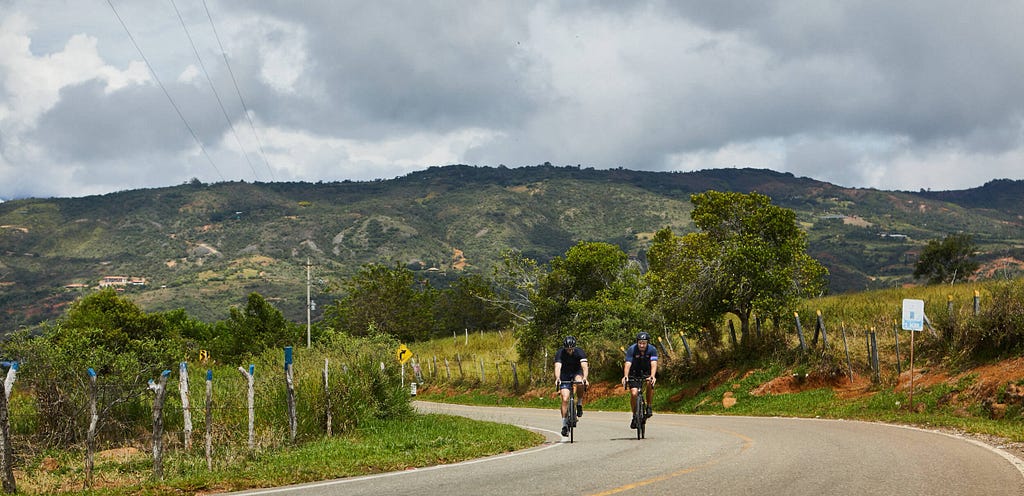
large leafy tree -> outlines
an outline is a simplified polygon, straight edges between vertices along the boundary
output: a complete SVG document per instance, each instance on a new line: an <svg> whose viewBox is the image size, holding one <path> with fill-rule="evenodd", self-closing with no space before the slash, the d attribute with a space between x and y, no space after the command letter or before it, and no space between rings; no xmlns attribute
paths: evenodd
<svg viewBox="0 0 1024 496"><path fill-rule="evenodd" d="M972 236L967 234L952 234L941 240L932 240L925 246L917 263L913 275L915 279L926 278L929 284L935 284L953 282L957 279L966 279L978 269L979 265L973 258L977 253L977 246L974 242Z"/></svg>
<svg viewBox="0 0 1024 496"><path fill-rule="evenodd" d="M41 335L33 336L26 332L15 333L3 346L4 356L22 363L17 387L33 391L42 441L56 445L78 442L84 438L89 418L80 414L88 410L87 379L86 371L91 368L97 373L101 384L101 430L108 432L126 432L125 426L116 424L115 419L142 407L147 380L159 376L161 371L175 366L185 355L183 340L179 336L185 326L200 334L202 325L178 314L146 314L132 301L119 295L112 289L106 289L89 295L73 303L64 317L52 325L43 326Z"/></svg>
<svg viewBox="0 0 1024 496"><path fill-rule="evenodd" d="M620 338L629 330L643 326L642 294L640 270L618 246L600 242L580 242L568 250L564 257L557 257L550 262L550 271L540 279L533 297L534 318L529 325L520 329L519 339L520 353L530 357L545 346L550 345L566 334Z"/></svg>
<svg viewBox="0 0 1024 496"><path fill-rule="evenodd" d="M481 275L473 274L458 278L450 287L438 293L434 307L439 333L447 335L453 332L460 332L466 329L479 330L495 330L508 327L511 322L511 315L499 307L488 302L496 300L496 294L489 282Z"/></svg>
<svg viewBox="0 0 1024 496"><path fill-rule="evenodd" d="M826 268L806 254L807 244L805 233L800 229L793 211L773 205L769 197L756 193L748 193L708 191L690 196L694 207L691 217L699 231L679 238L666 229L659 232L649 253L652 296L669 320L682 324L702 326L718 320L726 313L732 313L740 320L742 334L747 337L751 315L755 312L766 315L779 316L793 307L799 298L820 293L825 287Z"/></svg>
<svg viewBox="0 0 1024 496"><path fill-rule="evenodd" d="M303 334L301 326L286 319L281 312L257 293L250 293L244 308L232 307L229 311L229 318L217 324L212 347L213 356L223 362L232 362L242 358L254 356L271 347L281 347L299 344Z"/></svg>
<svg viewBox="0 0 1024 496"><path fill-rule="evenodd" d="M381 264L368 264L361 267L359 272L343 283L343 297L325 309L324 323L338 330L354 336L362 336L378 332L392 336L402 341L414 341L428 338L434 323L432 316L433 303L436 297L436 291L416 279L412 271L396 264L392 267Z"/></svg>

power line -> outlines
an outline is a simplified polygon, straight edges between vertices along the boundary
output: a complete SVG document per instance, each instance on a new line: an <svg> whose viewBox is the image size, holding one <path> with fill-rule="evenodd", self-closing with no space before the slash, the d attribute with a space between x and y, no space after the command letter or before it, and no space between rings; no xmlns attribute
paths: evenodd
<svg viewBox="0 0 1024 496"><path fill-rule="evenodd" d="M107 0L108 4L125 31L127 35L146 65L155 80L179 117L182 121L201 150L222 181L226 181L224 177L219 170L200 139L179 108L158 76L124 21L118 13L111 0Z"/></svg>
<svg viewBox="0 0 1024 496"><path fill-rule="evenodd" d="M218 93L211 77L203 62L195 43L180 12L174 0L169 0L172 5L183 28L198 62L211 88L220 108L243 155L254 175L256 180L259 181L259 176L254 167L240 140L229 115Z"/></svg>
<svg viewBox="0 0 1024 496"><path fill-rule="evenodd" d="M206 1L207 0L203 0L203 4L222 55L244 112L250 125L253 135L257 143L260 154L271 176L272 180L276 181L271 167L264 152L262 143L256 130L254 123L241 92L227 56L226 52L220 39Z"/></svg>

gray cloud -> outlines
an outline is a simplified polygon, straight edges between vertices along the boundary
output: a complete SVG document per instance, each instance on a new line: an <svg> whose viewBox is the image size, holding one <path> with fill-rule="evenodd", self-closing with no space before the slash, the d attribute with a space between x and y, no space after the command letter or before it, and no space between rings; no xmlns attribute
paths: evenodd
<svg viewBox="0 0 1024 496"><path fill-rule="evenodd" d="M178 6L221 100L219 105L171 6L113 3L210 156L206 158L145 67L112 11L58 2L14 0L0 22L0 197L77 195L203 179L359 180L400 175L415 169L451 163L518 166L542 163L666 170L740 166L766 167L850 186L899 189L972 187L997 177L1021 178L1017 165L1024 156L1024 102L1018 97L1024 66L1016 32L1024 5L984 2L967 7L957 2L592 2L467 4L458 2L305 2L226 0L207 2L235 78L229 73L202 2L177 1ZM30 167L39 179L20 177ZM244 115L236 82L250 114Z"/></svg>

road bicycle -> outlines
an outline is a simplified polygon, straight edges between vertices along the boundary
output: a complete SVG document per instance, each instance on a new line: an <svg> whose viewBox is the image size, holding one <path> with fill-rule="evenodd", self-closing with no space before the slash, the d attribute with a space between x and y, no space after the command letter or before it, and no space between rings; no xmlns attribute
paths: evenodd
<svg viewBox="0 0 1024 496"><path fill-rule="evenodd" d="M561 385L570 384L569 388L570 394L568 402L567 422L569 442L574 443L574 431L578 420L577 409L577 397L575 385L583 384L583 381L560 381Z"/></svg>
<svg viewBox="0 0 1024 496"><path fill-rule="evenodd" d="M646 401L646 395L650 382L649 376L645 376L641 378L630 378L627 387L631 389L633 387L638 387L639 391L637 396L636 407L633 412L633 421L632 423L635 427L638 440L645 438L645 429L647 418L646 411L650 408Z"/></svg>

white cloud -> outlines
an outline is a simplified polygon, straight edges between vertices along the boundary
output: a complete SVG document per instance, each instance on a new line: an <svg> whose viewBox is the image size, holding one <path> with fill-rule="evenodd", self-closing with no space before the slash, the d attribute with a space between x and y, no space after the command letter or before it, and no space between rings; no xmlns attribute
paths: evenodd
<svg viewBox="0 0 1024 496"><path fill-rule="evenodd" d="M306 30L295 24L266 19L261 21L255 26L259 34L258 43L258 49L261 60L260 77L262 82L282 93L295 93L298 89L297 84L306 71L307 62Z"/></svg>
<svg viewBox="0 0 1024 496"><path fill-rule="evenodd" d="M973 187L993 178L1022 178L1024 102L1018 97L1024 62L1014 21L1024 15L1024 5L983 3L966 11L956 2L847 3L766 1L753 4L669 2L428 2L282 1L212 0L202 5L178 2L180 21L171 5L115 1L117 10L59 0L6 0L0 18L0 197L83 194L180 183L194 176L204 180L324 180L390 178L419 168L450 163L528 165L544 162L657 170L690 170L714 167L765 167L849 186L901 189ZM135 43L166 87L157 86ZM252 118L262 143L257 142L247 118ZM273 175L257 151L263 146Z"/></svg>

